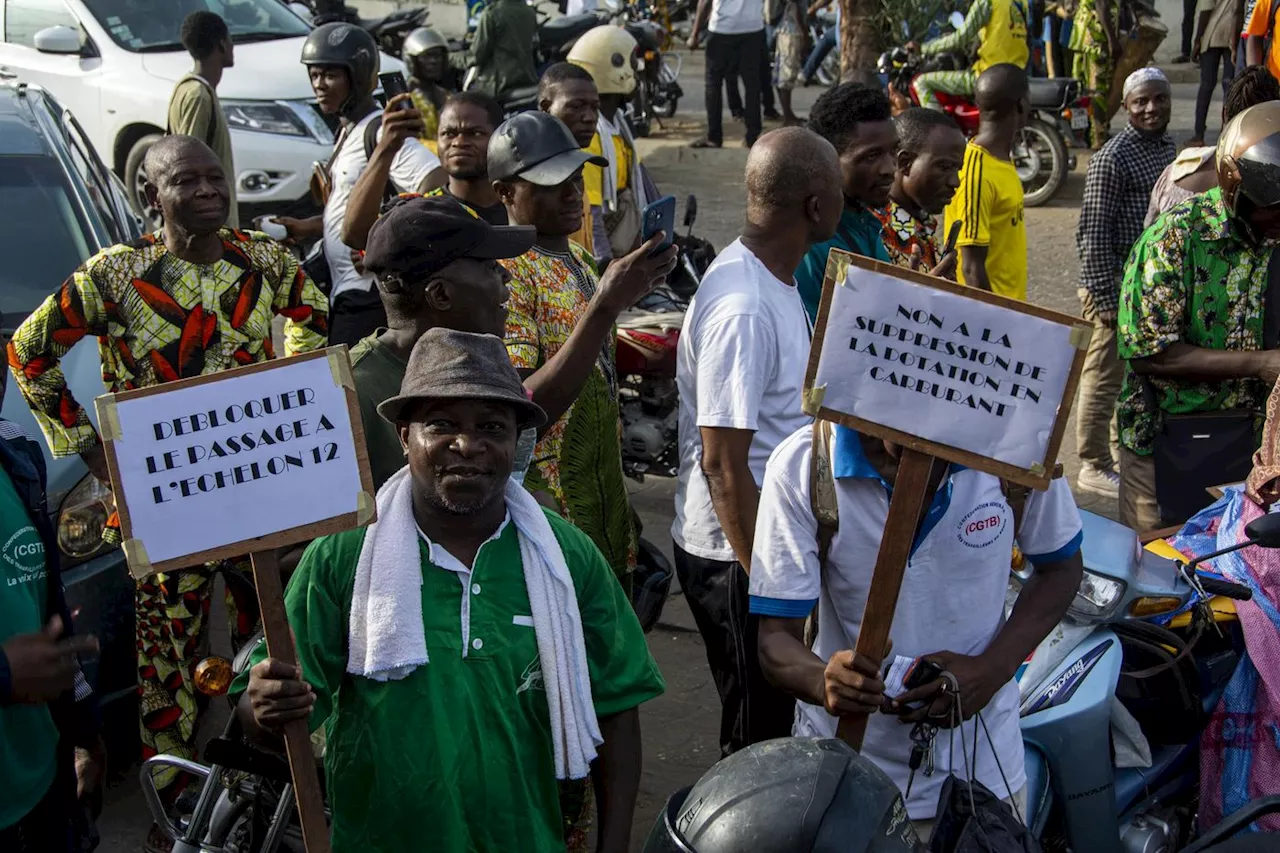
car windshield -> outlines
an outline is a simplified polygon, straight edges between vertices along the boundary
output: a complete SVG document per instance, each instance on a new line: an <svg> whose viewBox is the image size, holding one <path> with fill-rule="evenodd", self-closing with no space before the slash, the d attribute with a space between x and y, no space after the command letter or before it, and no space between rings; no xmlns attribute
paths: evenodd
<svg viewBox="0 0 1280 853"><path fill-rule="evenodd" d="M91 252L91 237L74 201L65 174L51 157L0 156L0 210L22 211L22 215L7 217L4 227L0 229L0 257L7 259L0 266L0 309L9 325L32 310L59 286Z"/></svg>
<svg viewBox="0 0 1280 853"><path fill-rule="evenodd" d="M131 52L162 52L183 50L178 38L183 20L193 11L208 10L216 13L226 21L234 42L239 43L305 36L310 32L309 26L277 0L86 0L86 5L101 25L119 46Z"/></svg>

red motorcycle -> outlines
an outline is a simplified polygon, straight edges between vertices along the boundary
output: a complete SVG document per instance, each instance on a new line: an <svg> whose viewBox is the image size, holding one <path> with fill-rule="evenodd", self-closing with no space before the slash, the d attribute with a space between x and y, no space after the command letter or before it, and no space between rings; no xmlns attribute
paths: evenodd
<svg viewBox="0 0 1280 853"><path fill-rule="evenodd" d="M691 233L697 210L696 196L687 199L684 221L687 233L674 239L680 250L680 261L666 282L620 316L617 324L616 353L623 436L622 443L624 472L630 477L641 481L646 473L674 478L678 472L678 422L679 398L675 380L677 347L685 313L703 275L714 258L714 246Z"/></svg>
<svg viewBox="0 0 1280 853"><path fill-rule="evenodd" d="M1081 91L1079 83L1071 78L1046 78L1030 77L1029 81L1032 112L1014 147L1014 164L1024 189L1026 207L1041 206L1055 196L1065 182L1066 174L1076 168L1077 158L1069 148L1088 148L1090 93ZM898 46L879 57L878 69L889 88L892 100L899 104L919 105L919 99L912 84L918 74L943 70L960 70L968 66L963 59L952 54L943 54L932 57L919 57ZM945 112L952 116L968 138L977 133L979 119L976 105L968 98L939 93L937 97Z"/></svg>

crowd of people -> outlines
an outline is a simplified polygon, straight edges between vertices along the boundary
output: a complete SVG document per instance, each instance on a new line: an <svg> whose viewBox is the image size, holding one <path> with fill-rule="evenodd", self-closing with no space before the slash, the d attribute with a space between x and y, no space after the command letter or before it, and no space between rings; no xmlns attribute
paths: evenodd
<svg viewBox="0 0 1280 853"><path fill-rule="evenodd" d="M321 246L304 264L289 244L236 225L229 136L216 91L235 54L225 22L198 11L182 27L195 66L173 89L169 131L146 155L147 200L164 214L161 231L95 254L20 325L7 345L8 365L54 456L77 456L110 489L101 435L71 392L59 364L84 338L96 339L108 391L135 390L273 359L272 320L285 318L285 355L347 344L379 510L376 523L281 553L292 574L285 601L301 665L288 667L259 645L233 688L245 732L267 747L292 720L324 728L333 849L417 850L428 826L434 850L585 850L592 818L600 851L627 850L643 761L638 708L666 689L629 601L638 539L622 471L615 321L673 270L678 254L661 233L643 240L636 213L657 195L620 109L635 83L625 31L601 26L539 78L538 110L507 117L492 96L443 86L445 44L428 33L411 35L411 91L376 105L377 46L361 28L340 22L317 27L301 51L320 109L340 123L332 158L314 176L324 212L310 219L277 219L289 241ZM969 77L928 81L932 91L971 91L981 124L968 141L947 114L924 105L897 112L879 85L840 83L817 99L806 125L761 132L763 38L728 0L713 0L697 16L709 15L708 95L740 75L748 144L744 230L709 267L685 316L677 357L679 472L672 528L676 571L701 635L721 703L720 748L725 755L770 737L833 736L841 715L871 713L863 752L901 788L916 831L928 838L945 774L964 759L924 730L957 727L966 743L986 741L971 775L1024 815L1026 799L1015 670L1065 614L1082 579L1082 522L1065 479L1029 496L994 476L956 465L934 466L892 633L891 660L929 659L941 673L907 692L888 696L881 662L853 653L898 469L899 445L810 419L800 395L829 252L833 247L1026 301L1028 240L1012 147L1031 110L1025 63L997 44ZM1089 162L1078 232L1081 313L1094 326L1078 402L1079 488L1119 498L1122 522L1140 531L1160 527L1185 496L1159 466L1180 435L1163 427L1176 415L1232 414L1251 436L1256 412L1280 373L1269 257L1280 232L1279 85L1266 67L1246 66L1230 82L1218 149L1177 152L1169 136L1171 86L1154 67L1127 76L1121 98L1128 121ZM0 601L0 762L9 795L0 809L0 848L17 853L79 850L88 823L76 798L95 789L102 763L90 692L74 661L95 642L71 633L45 513L40 447L0 420L0 556L25 572ZM207 632L214 575L225 576L233 644L247 643L258 620L247 556L139 580L136 601L142 753L195 756L194 663ZM980 507L1000 517L996 547L965 547L964 520ZM981 0L958 39L1007 20L1020 0ZM1015 553L1036 568L1007 619L1004 594ZM912 752L926 742L936 773L917 774ZM805 74L794 54L784 64L791 85ZM174 773L161 780L171 799L187 780ZM166 836L154 826L147 849L166 850ZM720 124L710 122L705 146L722 144Z"/></svg>

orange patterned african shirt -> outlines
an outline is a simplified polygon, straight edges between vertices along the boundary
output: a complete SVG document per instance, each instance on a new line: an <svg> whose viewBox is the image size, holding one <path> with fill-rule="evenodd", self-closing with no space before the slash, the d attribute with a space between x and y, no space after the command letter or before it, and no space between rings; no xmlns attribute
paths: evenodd
<svg viewBox="0 0 1280 853"><path fill-rule="evenodd" d="M223 257L212 264L195 264L171 255L159 231L130 244L111 246L89 259L20 325L8 347L8 361L20 389L44 433L54 456L67 456L93 449L100 440L81 404L71 394L58 361L86 335L98 338L104 385L112 392L141 388L273 359L271 336L273 315L286 316L286 348L288 355L326 346L328 332L327 301L287 249L263 234L222 229Z"/></svg>
<svg viewBox="0 0 1280 853"><path fill-rule="evenodd" d="M615 338L611 334L588 381L568 411L549 427L535 448L533 461L524 483L531 491L545 491L555 498L565 516L594 541L627 589L635 559L635 539L621 462L620 419L614 351ZM517 369L537 370L561 349L584 316L599 283L593 261L582 247L570 242L570 251L563 254L536 247L518 258L500 261L511 275L506 341L511 360Z"/></svg>
<svg viewBox="0 0 1280 853"><path fill-rule="evenodd" d="M885 208L872 210L882 226L882 241L892 262L901 267L911 267L913 249L918 248L921 256L920 271L928 272L937 265L940 254L940 247L937 236L937 218L930 215L923 221L917 219L902 206L891 200Z"/></svg>

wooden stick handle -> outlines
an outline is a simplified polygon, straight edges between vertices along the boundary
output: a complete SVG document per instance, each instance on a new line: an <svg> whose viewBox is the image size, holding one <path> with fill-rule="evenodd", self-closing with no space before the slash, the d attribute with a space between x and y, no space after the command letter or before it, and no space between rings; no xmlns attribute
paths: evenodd
<svg viewBox="0 0 1280 853"><path fill-rule="evenodd" d="M892 496L854 653L878 662L882 660L888 641L902 581L912 548L917 527L929 497L928 488L936 458L905 446L902 449ZM836 735L856 750L860 750L869 716L860 714L841 717Z"/></svg>
<svg viewBox="0 0 1280 853"><path fill-rule="evenodd" d="M331 853L329 832L324 813L323 797L306 720L298 720L282 727L306 853ZM296 651L286 612L276 551L260 551L251 555L254 577L268 651L271 657L293 666L298 666Z"/></svg>

